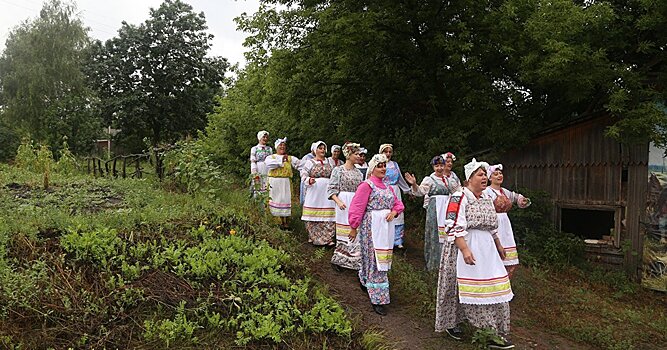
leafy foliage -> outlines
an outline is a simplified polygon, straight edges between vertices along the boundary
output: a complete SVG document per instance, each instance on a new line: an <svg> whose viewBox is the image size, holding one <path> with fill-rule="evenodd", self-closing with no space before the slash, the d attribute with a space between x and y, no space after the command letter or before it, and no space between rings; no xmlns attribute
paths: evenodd
<svg viewBox="0 0 667 350"><path fill-rule="evenodd" d="M300 1L266 0L256 14L238 17L238 26L249 34L245 44L249 49L247 66L221 98L207 129L208 149L216 160L243 170L256 130L267 129L276 137L289 136L291 148L305 152L313 139L336 143L349 139L360 142L371 150L380 143L389 142L395 144L396 158L405 170L428 172L428 158L450 150L465 159L467 154L488 150L499 152L526 142L531 133L552 124L599 113L609 113L616 122L607 133L625 142L645 142L650 139L660 145L667 140L667 115L655 103L665 100L665 92L655 84L666 74L664 26L667 6L657 1L545 1L509 0L482 2L470 0L449 1Z"/></svg>
<svg viewBox="0 0 667 350"><path fill-rule="evenodd" d="M14 132L33 138L57 151L64 135L68 137L74 152L79 153L89 150L100 129L100 123L96 106L96 98L86 84L82 69L84 52L89 44L87 30L76 13L76 7L72 4L58 0L50 0L45 2L38 18L23 23L10 32L5 48L0 59L0 102L4 107L0 116L5 126L11 125Z"/></svg>
<svg viewBox="0 0 667 350"><path fill-rule="evenodd" d="M103 101L103 113L107 121L114 122L122 131L123 137L149 138L152 145L173 141L183 136L204 128L206 124L206 114L210 112L212 99L221 86L228 65L225 59L205 56L211 46L212 35L206 33L207 27L203 13L194 13L191 6L179 0L167 0L156 9L151 9L150 18L137 27L124 22L117 36L104 43L98 42L93 44L86 68L89 79Z"/></svg>
<svg viewBox="0 0 667 350"><path fill-rule="evenodd" d="M164 162L167 174L167 180L172 181L174 185L182 190L192 194L200 192L205 192L212 198L219 195L225 183L220 167L213 164L204 150L202 141L179 141L174 148L166 153Z"/></svg>

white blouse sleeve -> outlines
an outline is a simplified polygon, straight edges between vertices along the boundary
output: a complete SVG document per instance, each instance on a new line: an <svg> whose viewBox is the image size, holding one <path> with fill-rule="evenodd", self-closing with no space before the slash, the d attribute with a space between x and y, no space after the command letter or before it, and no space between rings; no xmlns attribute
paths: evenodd
<svg viewBox="0 0 667 350"><path fill-rule="evenodd" d="M305 162L302 166L300 171L300 175L302 182L305 186L311 186L309 183L309 178L310 178L309 174L311 169L313 168L314 164L312 161L305 161Z"/></svg>
<svg viewBox="0 0 667 350"><path fill-rule="evenodd" d="M275 169L283 167L282 156L276 155L270 155L272 156L268 156L265 160L266 165L268 169Z"/></svg>
<svg viewBox="0 0 667 350"><path fill-rule="evenodd" d="M423 179L421 183L418 187L416 192L411 186L411 190L410 193L416 196L423 196L427 195L430 191L431 187L435 184L434 183L433 179L429 176L428 176Z"/></svg>
<svg viewBox="0 0 667 350"><path fill-rule="evenodd" d="M251 174L253 174L257 173L257 166L256 161L257 163L256 154L256 150L257 146L253 146L250 151L250 158Z"/></svg>
<svg viewBox="0 0 667 350"><path fill-rule="evenodd" d="M459 206L458 213L454 222L452 230L455 237L465 237L468 233L467 228L466 211L468 199L464 193L461 198L461 201Z"/></svg>

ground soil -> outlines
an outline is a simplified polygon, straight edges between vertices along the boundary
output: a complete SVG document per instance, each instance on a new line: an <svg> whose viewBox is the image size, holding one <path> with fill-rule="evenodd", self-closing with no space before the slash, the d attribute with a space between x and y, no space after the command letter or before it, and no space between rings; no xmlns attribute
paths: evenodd
<svg viewBox="0 0 667 350"><path fill-rule="evenodd" d="M421 317L413 316L415 306L392 296L391 304L387 308L388 313L385 317L374 313L369 302L368 295L360 290L356 271L346 270L338 272L333 269L329 262L333 249L328 248L325 256L320 259L311 259L310 268L312 273L319 281L327 286L332 294L347 310L362 332L370 328L382 331L392 349L408 350L419 349L475 349L470 343L470 339L460 342L452 340L445 335L434 332L434 315L425 315ZM522 316L530 306L523 301L521 295L516 295L514 300L510 303L512 310L512 339L518 349L593 349L590 346L578 343L544 329L539 325L524 326L518 325ZM401 252L408 262L420 268L424 268L422 248L418 246L418 242L412 242L408 240L406 244L406 250ZM300 249L306 257L312 257L316 255L318 250L322 248L305 243ZM523 273L519 269L517 273Z"/></svg>

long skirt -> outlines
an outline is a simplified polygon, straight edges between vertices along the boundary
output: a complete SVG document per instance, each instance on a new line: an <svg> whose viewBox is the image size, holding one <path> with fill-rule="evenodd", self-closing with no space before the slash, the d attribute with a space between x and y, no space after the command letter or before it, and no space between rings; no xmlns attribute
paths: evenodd
<svg viewBox="0 0 667 350"><path fill-rule="evenodd" d="M251 190L254 197L258 195L267 191L268 177L267 178L268 170L265 162L261 161L256 163L257 167L257 174L259 177L259 179L251 184Z"/></svg>
<svg viewBox="0 0 667 350"><path fill-rule="evenodd" d="M393 221L395 226L394 239L394 246L398 246L404 244L404 213L400 213ZM401 189L396 185L391 185L398 200L402 200Z"/></svg>
<svg viewBox="0 0 667 350"><path fill-rule="evenodd" d="M326 194L329 178L316 178L314 184L307 189L301 218L304 222L309 234L309 241L316 245L333 245L335 234L335 203L327 198Z"/></svg>
<svg viewBox="0 0 667 350"><path fill-rule="evenodd" d="M453 328L465 319L463 309L459 302L458 291L458 286L456 276L456 268L458 249L456 245L452 242L442 243L442 256L439 269L436 308L435 331L440 332Z"/></svg>
<svg viewBox="0 0 667 350"><path fill-rule="evenodd" d="M510 334L510 311L509 302L504 302L502 303L486 305L466 304L461 304L465 317L471 325L477 328L489 328L504 336Z"/></svg>
<svg viewBox="0 0 667 350"><path fill-rule="evenodd" d="M335 234L335 222L311 221L304 221L307 230L309 235L309 242L315 245L333 245L333 238Z"/></svg>
<svg viewBox="0 0 667 350"><path fill-rule="evenodd" d="M503 261L504 266L519 265L519 258L511 224L510 220L507 213L498 213L498 237L501 243L505 250L506 257Z"/></svg>
<svg viewBox="0 0 667 350"><path fill-rule="evenodd" d="M388 272L378 270L371 231L371 215L367 211L358 230L358 235L356 239L359 241L361 252L361 268L359 271L359 277L360 281L367 289L371 304L381 305L390 304Z"/></svg>
<svg viewBox="0 0 667 350"><path fill-rule="evenodd" d="M348 236L350 232L350 228L348 218L349 210L349 206L354 195L354 192L340 192L337 197L346 204L347 209L341 209L336 205L336 247L332 256L331 263L348 269L359 270L361 265L361 254L359 240L356 240L350 243Z"/></svg>
<svg viewBox="0 0 667 350"><path fill-rule="evenodd" d="M426 268L429 271L438 269L441 264L441 256L443 249L443 245L439 241L438 227L436 207L436 202L434 198L432 198L427 207L426 212L425 232L424 239L424 253Z"/></svg>
<svg viewBox="0 0 667 350"><path fill-rule="evenodd" d="M273 216L282 217L291 217L291 183L289 178L279 177L269 177L269 196L270 194L269 205L270 211Z"/></svg>

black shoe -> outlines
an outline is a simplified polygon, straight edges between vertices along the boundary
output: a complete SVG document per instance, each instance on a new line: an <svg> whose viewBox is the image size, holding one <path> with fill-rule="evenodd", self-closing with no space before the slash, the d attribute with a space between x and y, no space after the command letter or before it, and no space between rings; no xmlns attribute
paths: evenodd
<svg viewBox="0 0 667 350"><path fill-rule="evenodd" d="M339 273L343 271L343 270L340 266L333 263L331 263L332 269L337 272L339 272Z"/></svg>
<svg viewBox="0 0 667 350"><path fill-rule="evenodd" d="M513 343L509 340L501 336L498 337L500 338L496 341L492 341L488 346L489 349L512 349L515 347Z"/></svg>
<svg viewBox="0 0 667 350"><path fill-rule="evenodd" d="M455 328L446 329L446 333L452 338L455 340L460 341L463 339L463 333L461 329L457 326L453 327Z"/></svg>
<svg viewBox="0 0 667 350"><path fill-rule="evenodd" d="M387 313L383 305L373 304L372 305L374 312L380 315L385 316Z"/></svg>
<svg viewBox="0 0 667 350"><path fill-rule="evenodd" d="M360 281L359 280L359 285L362 291L366 293L367 293L367 287Z"/></svg>

